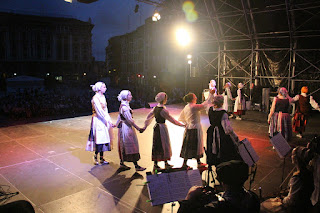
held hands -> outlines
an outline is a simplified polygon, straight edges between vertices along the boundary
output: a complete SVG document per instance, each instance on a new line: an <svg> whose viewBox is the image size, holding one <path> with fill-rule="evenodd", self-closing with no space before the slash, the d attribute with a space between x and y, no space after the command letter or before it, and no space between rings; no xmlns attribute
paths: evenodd
<svg viewBox="0 0 320 213"><path fill-rule="evenodd" d="M140 128L139 131L141 133L143 133L146 129L146 127L142 127L144 128Z"/></svg>
<svg viewBox="0 0 320 213"><path fill-rule="evenodd" d="M212 88L214 89L210 89L210 92L212 95L215 94L216 90L216 88Z"/></svg>

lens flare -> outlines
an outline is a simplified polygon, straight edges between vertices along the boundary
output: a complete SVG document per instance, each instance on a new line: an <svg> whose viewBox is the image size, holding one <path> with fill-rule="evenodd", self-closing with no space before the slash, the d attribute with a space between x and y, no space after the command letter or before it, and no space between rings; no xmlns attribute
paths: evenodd
<svg viewBox="0 0 320 213"><path fill-rule="evenodd" d="M184 12L187 12L195 10L194 9L194 3L190 1L186 1L185 3L184 1L182 8Z"/></svg>
<svg viewBox="0 0 320 213"><path fill-rule="evenodd" d="M187 2L184 2L182 8L185 14L186 18L187 21L191 22L195 22L198 18L198 14L195 10L195 6L193 2L189 1L185 1Z"/></svg>

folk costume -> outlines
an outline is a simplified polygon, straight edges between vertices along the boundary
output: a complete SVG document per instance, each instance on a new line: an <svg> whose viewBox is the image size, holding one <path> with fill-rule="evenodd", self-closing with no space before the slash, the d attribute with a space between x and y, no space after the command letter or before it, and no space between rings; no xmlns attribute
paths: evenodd
<svg viewBox="0 0 320 213"><path fill-rule="evenodd" d="M184 158L184 162L183 167L187 167L186 163L188 159L196 158L199 165L201 165L200 158L202 158L204 153L203 144L203 139L202 126L200 120L200 112L208 107L208 102L212 99L212 95L211 91L207 100L201 104L199 104L188 102L180 114L179 118L178 120L186 124L186 130L185 128L183 143L180 155L180 157Z"/></svg>
<svg viewBox="0 0 320 213"><path fill-rule="evenodd" d="M86 148L87 151L95 151L94 162L96 164L98 164L97 158L97 154L100 153L100 163L109 163L103 159L103 151L110 151L113 147L113 132L111 119L108 112L107 104L105 96L99 93L98 92L103 84L105 87L105 84L101 82L98 82L94 85L92 85L93 90L97 92L93 97L91 101L92 107L92 116L90 132Z"/></svg>
<svg viewBox="0 0 320 213"><path fill-rule="evenodd" d="M207 131L207 148L208 152L207 157L208 163L211 165L217 165L223 162L234 160L242 160L238 152L237 145L239 140L237 135L235 133L232 128L226 112L223 108L219 108L215 109L214 107L210 107L208 114L210 123L210 126Z"/></svg>
<svg viewBox="0 0 320 213"><path fill-rule="evenodd" d="M241 83L238 84L237 96L235 100L234 113L237 117L236 119L241 120L241 116L244 115L245 115L246 106L245 105L245 98L243 90L244 85Z"/></svg>
<svg viewBox="0 0 320 213"><path fill-rule="evenodd" d="M131 169L123 163L125 162L132 162L135 164L136 170L141 171L145 169L145 168L138 166L137 162L140 158L139 145L135 129L140 130L140 129L135 123L132 116L133 113L131 108L127 99L128 95L132 96L129 90L124 90L119 94L118 99L121 103L119 109L119 113L116 125L117 125L118 129L118 148L120 160L120 167L126 169Z"/></svg>
<svg viewBox="0 0 320 213"><path fill-rule="evenodd" d="M308 87L305 86L301 88L301 93L300 95L296 95L293 99L294 102L298 102L296 104L296 108L293 120L292 127L294 132L298 133L296 137L302 137L302 133L305 132L305 128L309 117L311 112L311 106L315 109L320 111L320 108L318 104L313 98L312 96L307 96L308 91Z"/></svg>
<svg viewBox="0 0 320 213"><path fill-rule="evenodd" d="M166 162L171 159L172 153L170 140L167 126L165 122L167 120L176 125L181 126L185 125L174 119L169 113L169 112L164 105L163 101L166 100L167 95L164 92L158 93L155 99L158 103L158 104L148 115L145 122L145 129L152 121L154 117L156 121L154 128L153 136L152 157L152 161L154 161L154 167L159 168L157 161L165 161L166 168L172 166Z"/></svg>
<svg viewBox="0 0 320 213"><path fill-rule="evenodd" d="M233 110L233 99L230 87L231 87L231 83L228 82L225 86L224 95L223 94L224 98L224 103L222 108L230 115L232 114Z"/></svg>
<svg viewBox="0 0 320 213"><path fill-rule="evenodd" d="M274 136L276 133L280 132L287 141L290 141L292 136L292 132L291 119L289 112L289 108L291 100L293 100L287 95L287 91L283 86L280 90L280 91L278 96L274 98L270 111L268 118L269 126L269 134L270 138Z"/></svg>

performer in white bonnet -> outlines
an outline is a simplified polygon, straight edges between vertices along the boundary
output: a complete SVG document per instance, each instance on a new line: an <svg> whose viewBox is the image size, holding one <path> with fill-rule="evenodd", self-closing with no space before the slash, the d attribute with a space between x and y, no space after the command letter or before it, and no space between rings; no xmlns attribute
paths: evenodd
<svg viewBox="0 0 320 213"><path fill-rule="evenodd" d="M241 83L238 84L237 96L235 100L234 113L235 115L236 113L236 118L237 120L241 120L242 119L241 116L244 115L245 115L245 108L246 110L245 103L245 99L243 89L244 85Z"/></svg>
<svg viewBox="0 0 320 213"><path fill-rule="evenodd" d="M136 125L133 119L132 114L132 110L130 107L129 103L132 99L131 91L127 90L122 90L118 96L118 100L121 101L117 123L118 131L118 148L120 160L120 168L127 169L131 169L123 163L126 162L133 162L135 166L136 171L142 171L146 169L140 166L139 166L137 162L140 158L139 145L135 129L139 131L142 129Z"/></svg>
<svg viewBox="0 0 320 213"><path fill-rule="evenodd" d="M228 81L224 87L225 91L224 92L224 101L223 106L222 108L226 111L230 118L234 117L233 116L233 103L234 97L233 99L232 95L230 87L231 89L231 83L229 82Z"/></svg>
<svg viewBox="0 0 320 213"><path fill-rule="evenodd" d="M92 115L91 128L87 145L86 150L89 151L95 151L94 160L94 164L98 165L99 163L97 157L98 153L100 153L100 164L109 164L103 157L103 151L111 151L113 144L113 132L112 127L116 127L112 123L111 119L108 113L107 103L104 94L107 90L106 85L102 82L98 82L94 85L90 85L95 93L91 101L93 114Z"/></svg>

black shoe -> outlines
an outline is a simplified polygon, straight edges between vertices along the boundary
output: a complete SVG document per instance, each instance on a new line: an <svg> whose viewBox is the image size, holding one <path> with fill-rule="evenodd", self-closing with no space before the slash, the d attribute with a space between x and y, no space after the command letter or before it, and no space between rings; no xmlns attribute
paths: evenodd
<svg viewBox="0 0 320 213"><path fill-rule="evenodd" d="M182 165L181 169L188 170L190 170L193 169L185 164L183 165Z"/></svg>
<svg viewBox="0 0 320 213"><path fill-rule="evenodd" d="M167 163L166 165L165 163L165 169L167 169L168 170L173 168L173 165L171 165Z"/></svg>
<svg viewBox="0 0 320 213"><path fill-rule="evenodd" d="M135 166L136 171L143 171L147 169L143 167L142 167L138 165L139 166Z"/></svg>
<svg viewBox="0 0 320 213"><path fill-rule="evenodd" d="M120 164L120 169L126 170L130 170L132 168L124 164Z"/></svg>
<svg viewBox="0 0 320 213"><path fill-rule="evenodd" d="M102 158L101 160L100 158L100 164L109 164L109 162Z"/></svg>

